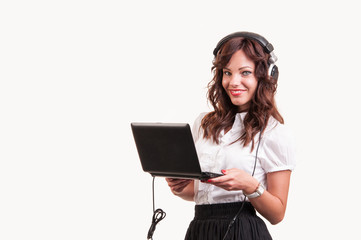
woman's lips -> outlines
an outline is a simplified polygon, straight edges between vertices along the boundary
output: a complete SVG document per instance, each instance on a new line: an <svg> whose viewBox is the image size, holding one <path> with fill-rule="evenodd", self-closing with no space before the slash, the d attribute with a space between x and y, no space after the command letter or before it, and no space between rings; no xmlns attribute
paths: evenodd
<svg viewBox="0 0 361 240"><path fill-rule="evenodd" d="M232 96L238 96L242 94L242 93L246 91L247 90L239 89L232 89L234 90L229 90Z"/></svg>

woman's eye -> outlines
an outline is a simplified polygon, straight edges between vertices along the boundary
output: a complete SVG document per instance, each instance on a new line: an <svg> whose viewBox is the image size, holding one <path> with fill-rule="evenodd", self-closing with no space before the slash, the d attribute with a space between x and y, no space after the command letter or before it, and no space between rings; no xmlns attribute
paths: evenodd
<svg viewBox="0 0 361 240"><path fill-rule="evenodd" d="M224 73L223 71L224 75L229 76L231 76L231 73L228 71L224 71Z"/></svg>
<svg viewBox="0 0 361 240"><path fill-rule="evenodd" d="M243 70L242 75L247 76L251 74L251 72L249 71L244 71Z"/></svg>

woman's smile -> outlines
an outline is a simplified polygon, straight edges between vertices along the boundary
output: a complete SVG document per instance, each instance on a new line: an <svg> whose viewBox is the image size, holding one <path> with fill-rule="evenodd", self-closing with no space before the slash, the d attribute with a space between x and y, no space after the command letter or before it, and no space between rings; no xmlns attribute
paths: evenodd
<svg viewBox="0 0 361 240"><path fill-rule="evenodd" d="M243 93L247 91L244 89L230 89L229 91L232 96L239 96L243 94Z"/></svg>

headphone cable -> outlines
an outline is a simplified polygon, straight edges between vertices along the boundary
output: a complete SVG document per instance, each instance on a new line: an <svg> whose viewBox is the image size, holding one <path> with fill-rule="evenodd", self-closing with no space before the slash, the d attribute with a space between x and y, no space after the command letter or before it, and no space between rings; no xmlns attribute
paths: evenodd
<svg viewBox="0 0 361 240"><path fill-rule="evenodd" d="M243 193L244 195L244 199L240 208L237 213L233 218L229 224L226 232L222 239L223 240L225 240L227 236L235 221L240 214L244 207L246 200L247 196ZM254 168L253 166L252 178L254 175L257 163L258 156L258 152L260 145L263 128L263 126L262 126L259 134L259 138L256 150L255 159Z"/></svg>
<svg viewBox="0 0 361 240"><path fill-rule="evenodd" d="M165 218L166 214L163 210L159 208L155 210L155 199L154 188L155 176L153 176L152 187L152 191L153 209L153 213L152 222L148 232L147 239L149 240L149 239L153 240L153 235L156 228L156 226L159 222Z"/></svg>

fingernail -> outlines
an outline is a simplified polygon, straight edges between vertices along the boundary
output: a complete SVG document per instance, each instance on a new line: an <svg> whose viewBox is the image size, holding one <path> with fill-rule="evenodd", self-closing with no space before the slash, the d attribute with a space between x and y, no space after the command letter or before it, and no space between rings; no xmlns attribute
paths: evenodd
<svg viewBox="0 0 361 240"><path fill-rule="evenodd" d="M210 183L213 181L210 179L208 179L207 182Z"/></svg>
<svg viewBox="0 0 361 240"><path fill-rule="evenodd" d="M221 170L222 173L225 174L226 170Z"/></svg>

